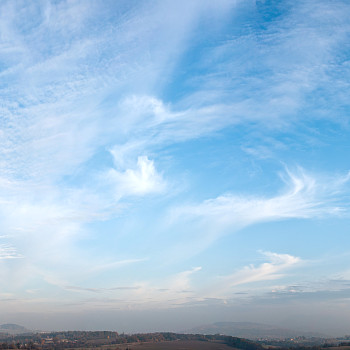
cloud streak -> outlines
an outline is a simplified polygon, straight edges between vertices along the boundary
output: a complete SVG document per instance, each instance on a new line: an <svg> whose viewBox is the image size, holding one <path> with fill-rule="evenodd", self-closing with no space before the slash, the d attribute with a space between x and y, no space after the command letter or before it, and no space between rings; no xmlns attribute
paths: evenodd
<svg viewBox="0 0 350 350"><path fill-rule="evenodd" d="M206 224L214 223L220 227L224 228L229 226L240 228L260 222L280 220L292 218L311 218L347 214L348 208L346 201L343 201L344 194L348 192L348 188L349 174L327 181L318 179L306 174L301 168L295 174L288 171L281 176L286 186L282 193L269 197L258 197L247 195L233 195L229 194L220 196L214 199L209 199L197 205L190 205L181 207L174 209L170 217L172 221L182 217L186 220L199 220Z"/></svg>
<svg viewBox="0 0 350 350"><path fill-rule="evenodd" d="M280 254L268 252L262 252L270 261L257 266L252 265L246 266L241 270L236 272L229 276L225 277L225 284L231 286L236 286L245 284L250 283L273 280L283 277L282 272L301 262L300 258L286 254Z"/></svg>
<svg viewBox="0 0 350 350"><path fill-rule="evenodd" d="M17 252L16 248L13 247L7 244L0 244L0 260L7 259L14 259L23 258L23 256Z"/></svg>
<svg viewBox="0 0 350 350"><path fill-rule="evenodd" d="M174 243L174 247L171 254L167 253L172 259L185 258L197 255L210 247L215 241L224 236L238 231L244 228L261 223L272 222L295 219L325 219L333 217L338 218L346 218L349 214L349 206L346 198L349 191L349 174L336 177L313 176L307 173L300 167L296 172L286 171L280 175L285 187L275 195L265 196L260 196L248 194L224 194L212 199L208 199L198 204L186 204L174 207L168 211L164 226L172 232L176 232L178 241ZM181 238L185 243L182 243Z"/></svg>

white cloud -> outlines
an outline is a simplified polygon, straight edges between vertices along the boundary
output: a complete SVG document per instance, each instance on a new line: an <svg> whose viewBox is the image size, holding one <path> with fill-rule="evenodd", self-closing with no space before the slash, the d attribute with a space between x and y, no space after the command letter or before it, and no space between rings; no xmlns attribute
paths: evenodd
<svg viewBox="0 0 350 350"><path fill-rule="evenodd" d="M186 204L171 208L165 219L164 230L176 232L177 241L173 243L172 250L167 253L166 258L175 260L194 255L205 250L216 240L224 235L233 233L245 227L263 222L271 222L292 219L303 219L341 217L349 214L349 206L346 197L350 190L348 175L335 177L311 176L300 168L293 173L288 170L280 175L284 183L284 188L278 194L269 196L260 196L248 194L224 194L213 199L209 199L197 204Z"/></svg>
<svg viewBox="0 0 350 350"><path fill-rule="evenodd" d="M261 265L257 266L252 265L246 266L241 270L236 272L233 274L224 278L226 283L231 286L236 286L245 284L250 283L273 280L283 277L282 272L291 267L301 262L300 258L287 254L280 254L268 252L263 252L264 256L269 259L269 262L262 263Z"/></svg>
<svg viewBox="0 0 350 350"><path fill-rule="evenodd" d="M127 259L116 261L104 263L100 263L95 266L96 267L90 268L90 271L94 272L96 271L100 271L118 268L121 267L131 264L142 262L146 261L147 259L143 258L145 259Z"/></svg>
<svg viewBox="0 0 350 350"><path fill-rule="evenodd" d="M229 300L234 301L242 298L246 299L269 292L276 287L271 285L271 281L282 279L289 276L288 271L301 266L304 262L301 258L288 254L282 254L271 252L261 252L261 253L266 261L258 265L251 264L243 267L228 275L218 277L199 291L198 296L205 298L216 298L219 300Z"/></svg>
<svg viewBox="0 0 350 350"><path fill-rule="evenodd" d="M174 291L185 291L189 289L190 289L190 277L195 273L201 270L203 268L199 267L196 267L190 270L184 271L172 277L167 287Z"/></svg>
<svg viewBox="0 0 350 350"><path fill-rule="evenodd" d="M8 244L0 244L0 260L5 259L15 259L22 258L24 257L20 254L18 252L16 248Z"/></svg>
<svg viewBox="0 0 350 350"><path fill-rule="evenodd" d="M214 224L222 228L239 228L256 223L266 221L273 221L291 218L307 218L322 217L332 215L341 215L348 210L347 204L343 199L344 195L348 192L348 175L330 179L315 178L307 174L301 168L295 174L288 171L281 176L287 186L281 194L269 197L258 197L250 195L234 195L232 194L222 195L214 199L207 200L197 205L187 205L174 209L170 216L170 220L176 220L182 217L188 220L193 220L197 219L207 224Z"/></svg>
<svg viewBox="0 0 350 350"><path fill-rule="evenodd" d="M115 194L117 199L128 196L140 195L144 195L152 193L162 193L166 187L166 184L161 175L156 171L153 160L149 160L147 156L139 156L137 162L136 169L128 169L123 172L114 169L110 169L107 175L108 180L111 182L115 189Z"/></svg>
<svg viewBox="0 0 350 350"><path fill-rule="evenodd" d="M184 106L180 107L176 105L166 104L160 99L150 95L132 95L124 99L119 103L118 118L118 131L123 142L117 143L112 147L111 152L117 165L124 167L130 159L143 152L151 150L153 151L170 144L179 143L207 135L222 129L227 126L240 123L241 105L230 105L214 102L213 104L204 106L193 103L189 106Z"/></svg>

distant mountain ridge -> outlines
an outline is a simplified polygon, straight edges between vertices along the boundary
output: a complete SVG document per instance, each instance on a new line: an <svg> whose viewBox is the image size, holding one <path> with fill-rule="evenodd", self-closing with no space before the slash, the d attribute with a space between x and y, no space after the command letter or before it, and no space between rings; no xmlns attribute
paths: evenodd
<svg viewBox="0 0 350 350"><path fill-rule="evenodd" d="M254 340L259 339L277 339L294 338L298 336L303 336L309 338L311 337L326 338L327 336L321 333L309 332L287 329L277 327L272 325L268 325L259 323L245 322L216 322L216 323L207 325L203 325L189 330L184 333L207 334L221 334Z"/></svg>
<svg viewBox="0 0 350 350"><path fill-rule="evenodd" d="M7 323L9 324L4 324L0 325L0 333L17 334L27 333L31 333L32 331L22 326L15 324Z"/></svg>

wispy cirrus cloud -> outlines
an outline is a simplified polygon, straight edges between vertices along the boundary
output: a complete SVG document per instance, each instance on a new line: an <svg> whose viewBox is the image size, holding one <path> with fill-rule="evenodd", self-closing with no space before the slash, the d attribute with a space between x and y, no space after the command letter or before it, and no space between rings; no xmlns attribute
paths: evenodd
<svg viewBox="0 0 350 350"><path fill-rule="evenodd" d="M226 284L231 287L251 283L279 279L283 276L283 272L301 262L301 258L286 254L281 254L269 252L263 252L263 254L269 261L257 266L252 265L246 266L241 270L236 272L229 276L224 277Z"/></svg>
<svg viewBox="0 0 350 350"><path fill-rule="evenodd" d="M254 298L257 290L259 290L258 295L271 291L271 281L280 280L288 276L290 271L300 268L304 262L301 258L288 254L283 254L271 252L260 252L264 261L265 261L257 265L252 264L244 266L238 269L231 274L217 277L215 281L211 281L212 285L207 284L200 292L203 299L208 298L214 298L218 300L233 300L243 298Z"/></svg>
<svg viewBox="0 0 350 350"><path fill-rule="evenodd" d="M186 204L172 208L169 212L166 222L168 228L181 228L186 234L187 244L183 245L177 241L174 249L181 252L182 256L193 256L209 247L216 240L226 234L235 232L245 227L263 222L271 222L292 219L306 219L349 216L349 206L346 198L349 191L349 174L331 178L307 174L303 169L299 168L296 172L286 171L280 174L284 184L284 188L278 194L269 196L259 196L247 194L225 194L213 199L209 199L197 204ZM186 227L192 227L188 231ZM176 254L174 250L174 259Z"/></svg>
<svg viewBox="0 0 350 350"><path fill-rule="evenodd" d="M116 261L111 262L97 263L95 268L91 268L91 272L100 271L111 269L120 268L127 265L136 263L140 263L149 260L146 258L143 258L139 259L127 259Z"/></svg>
<svg viewBox="0 0 350 350"><path fill-rule="evenodd" d="M99 293L117 291L130 291L139 289L141 287L135 286L126 286L107 288L90 288L75 286L63 286L64 289L78 292L88 292Z"/></svg>
<svg viewBox="0 0 350 350"><path fill-rule="evenodd" d="M288 170L280 176L285 184L284 190L279 194L269 197L259 197L247 195L233 195L229 194L220 196L214 199L207 200L197 205L191 205L175 208L172 212L170 218L174 220L180 217L188 218L189 220L197 218L208 223L212 221L221 226L226 227L231 225L241 227L263 221L278 220L292 218L305 218L320 217L330 215L340 215L347 212L348 208L348 204L344 199L345 195L349 190L349 174L330 179L317 178L307 174L303 169L299 168L297 172L293 173Z"/></svg>
<svg viewBox="0 0 350 350"><path fill-rule="evenodd" d="M23 258L23 255L19 254L16 248L8 244L0 244L0 260L7 259L14 259Z"/></svg>

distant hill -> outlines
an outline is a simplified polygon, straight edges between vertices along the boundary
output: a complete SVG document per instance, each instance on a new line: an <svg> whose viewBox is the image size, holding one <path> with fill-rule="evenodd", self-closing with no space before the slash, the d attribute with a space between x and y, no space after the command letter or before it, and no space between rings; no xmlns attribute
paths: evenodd
<svg viewBox="0 0 350 350"><path fill-rule="evenodd" d="M4 324L0 325L0 333L16 334L31 333L31 331L24 327L16 324Z"/></svg>
<svg viewBox="0 0 350 350"><path fill-rule="evenodd" d="M206 334L221 334L243 338L254 340L259 339L277 339L294 338L298 336L311 337L326 338L327 336L323 334L319 333L307 332L281 328L275 326L257 323L245 322L219 322L207 325L203 325L189 330L183 333Z"/></svg>

